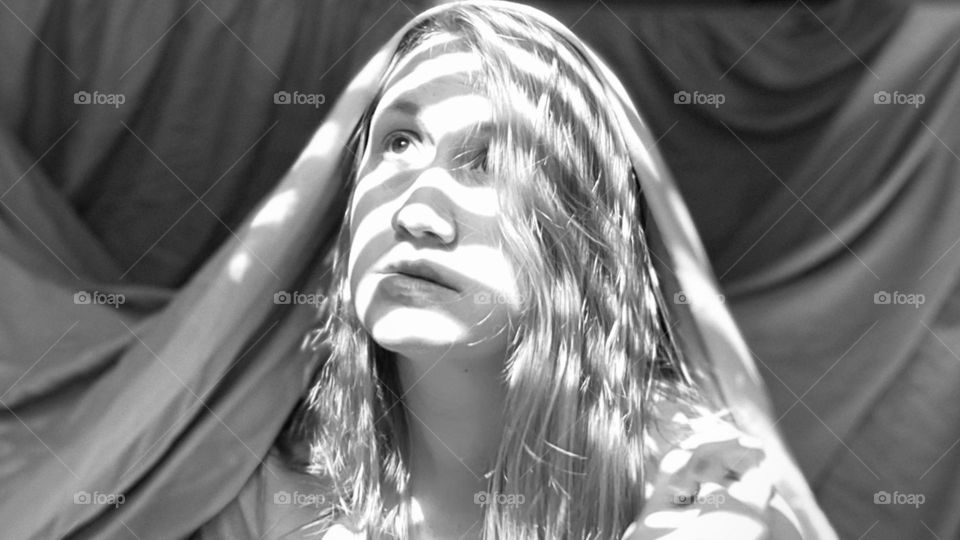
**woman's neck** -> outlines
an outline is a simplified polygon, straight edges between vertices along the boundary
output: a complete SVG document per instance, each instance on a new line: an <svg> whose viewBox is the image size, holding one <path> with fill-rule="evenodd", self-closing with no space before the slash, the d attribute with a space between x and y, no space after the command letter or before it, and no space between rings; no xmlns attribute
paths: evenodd
<svg viewBox="0 0 960 540"><path fill-rule="evenodd" d="M399 370L410 435L410 463L412 496L422 511L427 531L433 530L435 534L423 534L422 538L441 537L455 532L457 538L467 532L466 538L480 535L484 507L479 503L486 500L487 474L494 466L503 430L502 412L507 390L501 376L502 362L470 362L468 366L449 358L428 361L399 358Z"/></svg>

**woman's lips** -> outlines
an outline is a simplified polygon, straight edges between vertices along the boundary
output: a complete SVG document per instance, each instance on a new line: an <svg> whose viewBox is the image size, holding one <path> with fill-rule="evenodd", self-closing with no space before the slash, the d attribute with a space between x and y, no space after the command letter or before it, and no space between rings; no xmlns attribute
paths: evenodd
<svg viewBox="0 0 960 540"><path fill-rule="evenodd" d="M453 279L449 276L449 272L440 268L433 264L423 261L403 261L388 265L383 273L387 274L398 275L415 280L422 281L431 285L455 291L459 290L453 283Z"/></svg>
<svg viewBox="0 0 960 540"><path fill-rule="evenodd" d="M455 300L459 293L453 289L426 279L401 273L392 272L386 273L380 282L380 286L386 295L404 303L412 303L416 305L435 305L439 303L447 303Z"/></svg>

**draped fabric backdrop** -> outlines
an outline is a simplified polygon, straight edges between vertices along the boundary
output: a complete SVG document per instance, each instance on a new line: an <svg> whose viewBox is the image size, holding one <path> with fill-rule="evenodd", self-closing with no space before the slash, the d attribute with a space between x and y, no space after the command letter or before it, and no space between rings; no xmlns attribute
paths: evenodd
<svg viewBox="0 0 960 540"><path fill-rule="evenodd" d="M0 482L0 537L183 538L225 510L253 474L275 475L260 465L317 360L296 353L300 335L314 320L309 298L322 274L321 255L343 206L343 193L331 188L327 203L295 228L286 228L284 205L249 214L289 169L345 84L372 52L427 2L186 0L156 3L4 0L0 8ZM540 2L606 58L639 105L680 185L726 295L770 390L785 436L841 538L960 538L960 412L955 397L960 377L960 11L951 4L836 0L722 7ZM86 504L118 495L123 504ZM290 184L291 194L312 187Z"/></svg>

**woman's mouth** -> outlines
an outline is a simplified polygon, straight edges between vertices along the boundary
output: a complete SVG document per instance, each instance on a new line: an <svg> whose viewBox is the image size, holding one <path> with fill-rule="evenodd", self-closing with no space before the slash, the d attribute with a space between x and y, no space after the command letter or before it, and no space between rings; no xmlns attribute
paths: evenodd
<svg viewBox="0 0 960 540"><path fill-rule="evenodd" d="M402 276L417 281L421 281L432 286L447 289L457 292L460 290L454 285L449 272L429 262L419 260L417 261L402 261L390 264L385 268L384 273ZM415 284L411 283L407 285L413 286Z"/></svg>

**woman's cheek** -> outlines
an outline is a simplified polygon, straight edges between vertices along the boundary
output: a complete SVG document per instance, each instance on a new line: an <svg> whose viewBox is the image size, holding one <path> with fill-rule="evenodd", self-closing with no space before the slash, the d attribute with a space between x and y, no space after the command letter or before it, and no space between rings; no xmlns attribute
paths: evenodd
<svg viewBox="0 0 960 540"><path fill-rule="evenodd" d="M502 249L488 242L463 245L458 249L457 257L460 265L476 284L474 292L480 299L485 299L489 296L488 302L514 306L519 306L522 300L519 293L515 269Z"/></svg>
<svg viewBox="0 0 960 540"><path fill-rule="evenodd" d="M365 172L358 177L351 200L351 207L349 216L351 225L351 237L355 239L355 231L357 224L364 220L370 213L385 205L390 205L398 196L398 183L402 183L407 176L391 162L381 160L379 164Z"/></svg>
<svg viewBox="0 0 960 540"><path fill-rule="evenodd" d="M392 218L394 211L392 205L385 203L370 208L364 213L356 213L357 218L351 225L351 241L349 267L354 271L361 272L366 270L363 266L371 267L373 262L385 253L389 243L393 237Z"/></svg>

